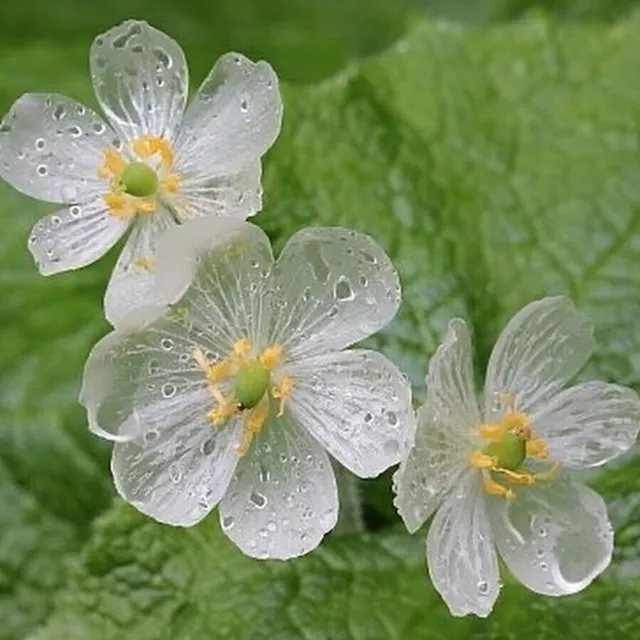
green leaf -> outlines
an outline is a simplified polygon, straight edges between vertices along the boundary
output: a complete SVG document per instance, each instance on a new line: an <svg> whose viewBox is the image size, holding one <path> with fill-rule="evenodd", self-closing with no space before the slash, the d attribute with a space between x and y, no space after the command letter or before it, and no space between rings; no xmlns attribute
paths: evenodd
<svg viewBox="0 0 640 640"><path fill-rule="evenodd" d="M636 62L640 17L623 24L560 27L539 18L521 24L466 31L440 24L420 24L390 52L348 70L316 88L287 88L285 129L267 164L265 189L267 208L258 218L282 244L289 234L307 224L345 225L368 232L384 245L396 262L404 282L405 302L399 317L377 343L406 367L419 385L428 359L451 316L464 315L474 326L479 371L506 318L534 297L564 291L596 322L600 348L590 373L640 387L640 171L637 130L640 119L640 68ZM435 637L546 638L566 633L585 638L631 637L638 614L639 583L603 581L574 598L544 599L508 584L491 620L452 620L426 581L421 537L384 533L331 539L311 556L289 563L261 563L241 557L218 532L215 515L190 531L160 526L120 505L100 521L72 581L38 640L113 638L431 638ZM638 563L637 457L599 480L613 507L623 559ZM377 509L386 524L389 514Z"/></svg>
<svg viewBox="0 0 640 640"><path fill-rule="evenodd" d="M101 518L91 542L83 552L82 565L74 577L72 589L60 599L59 610L46 627L29 640L145 640L207 638L242 640L294 640L301 639L364 640L458 638L507 638L532 640L557 637L566 631L566 620L572 620L571 637L600 640L604 637L632 637L640 611L640 583L599 583L580 596L558 599L536 597L517 585L507 585L491 619L452 619L427 581L423 558L423 538L399 533L333 538L310 556L288 562L261 562L244 557L222 534L213 520L188 530L159 526L122 504Z"/></svg>

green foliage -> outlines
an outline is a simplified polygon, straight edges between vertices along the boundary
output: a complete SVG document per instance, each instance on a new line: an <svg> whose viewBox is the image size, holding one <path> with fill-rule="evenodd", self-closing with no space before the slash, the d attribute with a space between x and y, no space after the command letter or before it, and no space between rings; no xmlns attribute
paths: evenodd
<svg viewBox="0 0 640 640"><path fill-rule="evenodd" d="M397 319L376 344L410 372L419 394L428 358L452 315L466 316L475 330L479 371L501 326L515 310L534 297L564 291L597 323L600 349L589 373L640 387L640 170L637 133L640 114L640 68L636 62L640 19L635 15L613 25L564 23L564 18L611 18L628 12L632 2L546 2L561 22L534 17L522 23L466 31L440 22L420 22L388 52L361 63L356 59L383 49L404 33L410 2L238 2L230 3L115 0L81 9L76 0L44 4L29 0L5 7L0 45L0 105L3 109L24 91L56 91L91 101L86 58L92 36L134 13L171 32L186 47L196 84L219 53L231 48L271 60L285 79L308 82L324 78L351 62L339 75L315 87L285 86L285 129L268 158L265 175L265 211L257 219L280 244L294 231L308 224L346 225L372 234L390 252L404 280L405 304ZM262 563L241 557L218 532L214 516L192 531L164 528L119 505L102 517L91 536L91 522L112 500L105 445L88 434L76 399L83 362L92 344L106 331L100 303L115 254L80 273L41 278L26 251L27 231L44 209L2 187L0 197L3 232L0 238L0 524L0 638L22 638L49 614L54 593L61 594L50 622L35 635L38 639L186 638L545 638L567 633L584 638L630 637L638 611L639 584L604 581L578 596L560 600L542 599L509 584L491 620L453 621L426 581L422 538L384 530L364 536L333 537L311 556L291 563ZM598 483L610 503L618 534L617 566L630 573L640 559L637 458L602 476ZM478 21L519 16L533 4L499 0L470 3L415 0L411 7ZM381 528L397 522L390 508L387 476L365 486L365 520Z"/></svg>

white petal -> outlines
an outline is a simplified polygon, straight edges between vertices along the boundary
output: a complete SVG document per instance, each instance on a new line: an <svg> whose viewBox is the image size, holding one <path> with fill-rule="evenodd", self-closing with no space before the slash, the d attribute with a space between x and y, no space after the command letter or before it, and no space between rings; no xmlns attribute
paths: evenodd
<svg viewBox="0 0 640 640"><path fill-rule="evenodd" d="M180 189L172 203L177 215L184 220L203 216L234 217L241 219L245 219L259 211L262 206L261 165L259 161L254 161L238 174L202 180L202 176L189 177L181 176Z"/></svg>
<svg viewBox="0 0 640 640"><path fill-rule="evenodd" d="M563 462L566 466L579 469L601 465L631 448L636 440L640 426L640 402L635 392L628 388L598 381L591 381L574 386L557 394L532 417L536 436L542 437L548 442L551 459Z"/></svg>
<svg viewBox="0 0 640 640"><path fill-rule="evenodd" d="M121 441L134 439L150 431L157 431L171 425L192 405L198 404L203 413L213 407L211 395L204 387L204 377L192 355L197 347L206 353L212 349L206 335L198 335L193 331L188 319L173 310L167 310L164 316L157 318L146 325L135 329L113 331L95 345L86 363L80 401L87 409L90 429L99 436L112 440Z"/></svg>
<svg viewBox="0 0 640 640"><path fill-rule="evenodd" d="M212 177L229 176L243 171L247 166L261 157L273 143L280 130L282 115L282 104L279 92L277 76L269 64L263 61L255 63L238 53L229 53L222 56L216 63L189 106L176 142L176 171L192 179L207 181Z"/></svg>
<svg viewBox="0 0 640 640"><path fill-rule="evenodd" d="M74 205L43 218L33 227L29 239L28 246L42 275L49 275L86 266L104 255L118 240L129 226L129 222L110 215L102 200L96 199L86 204Z"/></svg>
<svg viewBox="0 0 640 640"><path fill-rule="evenodd" d="M98 102L107 116L127 140L144 134L155 135L170 140L182 116L188 92L188 70L183 51L173 39L142 21L128 20L97 37L93 43L90 55L91 74Z"/></svg>
<svg viewBox="0 0 640 640"><path fill-rule="evenodd" d="M325 354L305 359L288 367L286 373L292 377L294 386L288 406L293 416L341 463L360 477L371 477L379 474L390 466L397 463L406 455L414 436L415 424L411 401L411 390L409 382L393 363L377 352L361 350Z"/></svg>
<svg viewBox="0 0 640 640"><path fill-rule="evenodd" d="M229 353L234 343L242 338L247 338L260 349L267 347L266 338L270 314L270 302L267 290L270 286L273 258L268 238L258 227L233 220L209 217L198 219L169 231L161 240L158 253L157 285L165 301L176 301L193 326L207 332L213 350L223 354Z"/></svg>
<svg viewBox="0 0 640 640"><path fill-rule="evenodd" d="M106 319L117 328L132 310L150 304L161 304L162 300L156 288L155 279L157 245L160 238L166 231L175 225L170 215L159 208L149 219L139 217L132 226L130 235L120 255L110 278L105 295L104 303Z"/></svg>
<svg viewBox="0 0 640 640"><path fill-rule="evenodd" d="M428 400L418 413L418 425L414 446L394 477L395 504L409 532L415 532L433 512L447 492L460 481L461 474L466 470L466 456L478 446L474 433L480 423L479 411L474 389L471 342L466 324L461 319L455 319L450 322L446 336L430 361L427 382Z"/></svg>
<svg viewBox="0 0 640 640"><path fill-rule="evenodd" d="M237 420L221 428L214 428L206 418L201 405L197 403L184 406L184 411L171 413L171 417L153 439L143 436L129 442L117 442L114 447L111 464L116 490L127 501L143 513L162 523L180 526L190 526L196 524L216 506L226 491L238 461L235 445L241 433L241 423Z"/></svg>
<svg viewBox="0 0 640 640"><path fill-rule="evenodd" d="M259 558L287 559L305 554L317 547L323 536L336 525L338 510L338 496L334 474L327 456L320 446L286 415L265 425L246 456L241 459L229 488L220 505L220 517L222 528L230 539L247 555Z"/></svg>
<svg viewBox="0 0 640 640"><path fill-rule="evenodd" d="M515 397L517 408L522 411L531 412L550 398L571 380L583 366L595 349L592 326L587 319L578 313L569 299L562 296L541 299L527 305L512 318L499 336L490 358L485 385L485 407L489 410L494 404L496 394L508 393Z"/></svg>
<svg viewBox="0 0 640 640"><path fill-rule="evenodd" d="M104 181L98 178L97 172L103 160L103 150L117 142L115 133L95 112L68 98L57 94L25 94L15 102L0 126L0 176L15 188L29 196L51 202L66 204L89 201L107 190Z"/></svg>
<svg viewBox="0 0 640 640"><path fill-rule="evenodd" d="M516 489L516 499L508 503L500 498L486 498L495 542L499 552L510 570L517 579L534 592L554 596L573 594L585 588L610 564L613 548L613 532L608 519L605 504L601 497L589 488L566 480L547 483L538 483L530 487Z"/></svg>
<svg viewBox="0 0 640 640"><path fill-rule="evenodd" d="M275 302L280 309L278 317L274 319L271 342L285 345L288 358L297 359L344 348L371 335L389 323L399 307L401 296L399 280L393 264L380 246L367 235L350 230L338 228L307 228L295 234L286 244L276 264L275 271L279 299Z"/></svg>
<svg viewBox="0 0 640 640"><path fill-rule="evenodd" d="M493 544L479 472L470 471L439 508L431 524L427 539L427 556L429 572L433 584L454 616L462 616L472 613L483 618L489 615L498 596L500 588L498 563Z"/></svg>

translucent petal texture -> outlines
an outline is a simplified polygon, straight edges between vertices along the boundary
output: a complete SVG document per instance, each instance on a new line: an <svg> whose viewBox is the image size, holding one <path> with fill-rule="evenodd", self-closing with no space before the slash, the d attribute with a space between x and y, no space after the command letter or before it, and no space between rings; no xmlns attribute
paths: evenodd
<svg viewBox="0 0 640 640"><path fill-rule="evenodd" d="M508 393L514 396L519 410L533 412L570 381L584 365L595 349L592 327L588 320L578 313L569 299L560 296L547 298L528 304L512 318L499 336L490 358L485 383L485 406L487 413L494 404L497 393Z"/></svg>
<svg viewBox="0 0 640 640"><path fill-rule="evenodd" d="M289 405L292 414L337 460L360 477L376 476L390 466L397 463L406 455L413 440L415 424L411 401L411 389L407 378L386 358L377 352L361 350L352 350L307 358L288 367L286 373L292 377L294 385Z"/></svg>
<svg viewBox="0 0 640 640"><path fill-rule="evenodd" d="M114 331L99 341L92 351L86 364L80 400L87 409L90 429L99 436L114 440L130 440L152 431L158 431L171 426L188 406L198 404L209 409L213 406L210 394L204 387L204 376L193 357L194 349L200 349L206 354L210 354L211 348L206 336L194 332L190 335L191 326L188 318L175 309L169 309L164 315L137 329Z"/></svg>
<svg viewBox="0 0 640 640"><path fill-rule="evenodd" d="M206 417L207 408L200 402L192 402L194 397L184 396L182 411L171 411L162 429L150 431L132 441L115 443L112 457L111 467L116 489L125 500L142 512L163 523L181 526L190 526L196 524L220 501L226 490L237 464L238 458L235 447L241 433L241 424L237 419L221 428L214 428Z"/></svg>
<svg viewBox="0 0 640 640"><path fill-rule="evenodd" d="M103 150L112 145L118 145L114 131L95 112L68 98L55 94L25 94L15 102L0 126L0 176L15 188L29 196L51 202L66 204L88 202L106 190L104 181L98 178L97 172L103 159Z"/></svg>
<svg viewBox="0 0 640 640"><path fill-rule="evenodd" d="M49 275L85 266L95 261L107 252L125 232L129 225L129 221L125 221L110 215L101 199L95 199L87 204L73 205L43 218L35 224L29 237L28 245L38 268L43 275Z"/></svg>
<svg viewBox="0 0 640 640"><path fill-rule="evenodd" d="M128 20L94 39L90 54L91 74L97 98L105 114L127 140L145 134L155 135L170 140L182 117L188 92L188 69L184 55L178 44L168 36L144 22Z"/></svg>
<svg viewBox="0 0 640 640"><path fill-rule="evenodd" d="M254 161L239 173L231 176L216 177L203 181L200 176L181 176L180 189L176 195L174 209L180 218L186 220L197 217L208 216L226 216L244 219L260 210L262 206L261 165L260 161Z"/></svg>
<svg viewBox="0 0 640 640"><path fill-rule="evenodd" d="M541 594L557 596L575 593L587 587L610 563L613 547L613 532L607 516L605 503L600 496L587 487L564 480L550 483L540 483L516 490L516 499L508 503L502 499L487 498L488 509L495 541L500 554L515 577L531 590Z"/></svg>
<svg viewBox="0 0 640 640"><path fill-rule="evenodd" d="M223 530L245 554L259 558L287 559L308 553L319 544L323 536L336 525L338 510L338 499L336 483L328 457L319 445L285 413L285 417L268 422L254 442L251 449L239 462L236 473L220 505L220 519Z"/></svg>
<svg viewBox="0 0 640 640"><path fill-rule="evenodd" d="M549 445L551 459L561 461L567 466L577 469L601 465L631 448L636 440L640 426L640 402L635 392L627 388L598 381L592 381L577 385L561 392L531 417L537 434L546 439Z"/></svg>
<svg viewBox="0 0 640 640"><path fill-rule="evenodd" d="M268 63L261 61L255 63L238 53L229 53L222 56L216 63L189 106L175 144L177 158L176 170L187 179L192 186L208 183L212 178L237 174L263 155L276 139L281 127L282 105L276 74Z"/></svg>
<svg viewBox="0 0 640 640"><path fill-rule="evenodd" d="M158 250L158 268L155 280L164 300L179 301L177 305L192 329L206 334L211 350L217 354L228 354L236 341L246 337L259 349L265 348L270 312L270 296L268 292L273 264L273 256L268 238L257 226L236 221L209 217L196 220L172 230L163 237Z"/></svg>
<svg viewBox="0 0 640 640"><path fill-rule="evenodd" d="M439 508L431 524L427 538L427 555L429 574L434 586L440 594L454 616L462 616L472 613L483 618L489 615L500 591L498 562L494 547L478 471L468 471L466 476L458 485L457 489L451 493Z"/></svg>
<svg viewBox="0 0 640 640"><path fill-rule="evenodd" d="M276 305L279 310L272 327L271 342L285 345L287 358L293 360L343 348L369 336L385 326L394 316L400 304L401 294L398 276L392 263L381 247L367 235L341 228L307 228L295 234L285 246L276 264Z"/></svg>
<svg viewBox="0 0 640 640"><path fill-rule="evenodd" d="M461 319L455 319L450 322L446 336L430 361L427 382L427 401L418 414L418 426L414 446L394 477L395 504L409 532L415 532L437 507L446 493L456 485L467 468L466 456L479 446L475 433L480 423L479 411L474 389L471 342L466 324Z"/></svg>
<svg viewBox="0 0 640 640"><path fill-rule="evenodd" d="M149 304L161 304L162 301L155 287L156 254L158 241L161 235L176 224L168 213L160 209L150 217L138 217L132 226L130 235L119 257L108 284L104 300L105 316L112 325L117 327L130 312L137 307Z"/></svg>

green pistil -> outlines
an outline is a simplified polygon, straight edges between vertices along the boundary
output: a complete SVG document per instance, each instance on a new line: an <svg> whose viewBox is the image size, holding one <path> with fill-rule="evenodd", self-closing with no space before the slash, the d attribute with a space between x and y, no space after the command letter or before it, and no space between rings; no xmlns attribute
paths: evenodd
<svg viewBox="0 0 640 640"><path fill-rule="evenodd" d="M526 441L512 433L506 433L498 443L490 443L483 448L482 452L486 454L497 458L497 467L514 471L520 468L526 456Z"/></svg>
<svg viewBox="0 0 640 640"><path fill-rule="evenodd" d="M243 409L250 409L256 406L263 397L270 383L270 371L258 361L256 360L244 363L235 375L234 380L235 388L234 396Z"/></svg>
<svg viewBox="0 0 640 640"><path fill-rule="evenodd" d="M147 197L155 194L158 188L159 181L156 172L146 164L141 162L131 162L126 168L121 176L121 180L124 191L129 194L136 197Z"/></svg>

